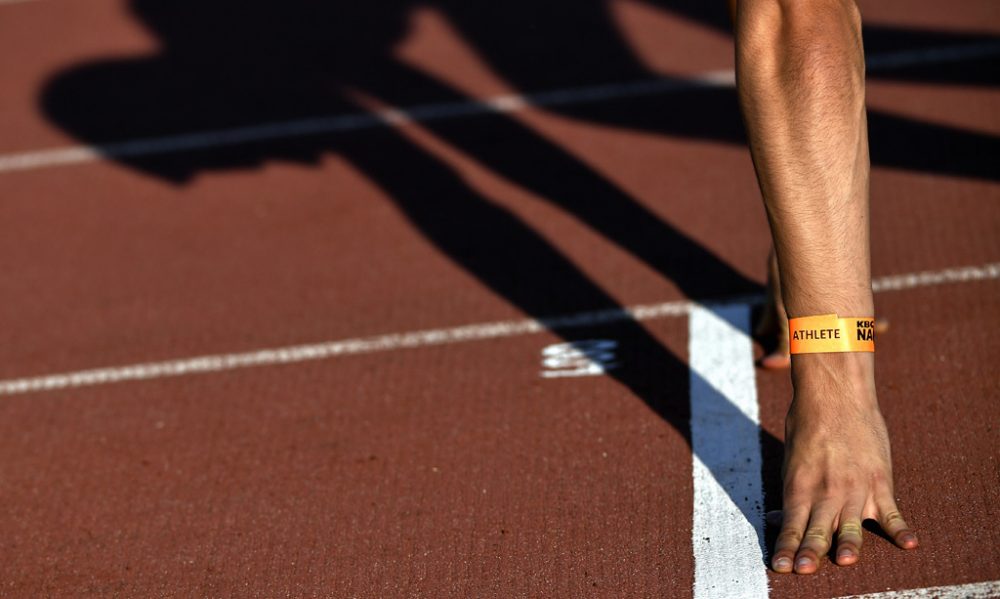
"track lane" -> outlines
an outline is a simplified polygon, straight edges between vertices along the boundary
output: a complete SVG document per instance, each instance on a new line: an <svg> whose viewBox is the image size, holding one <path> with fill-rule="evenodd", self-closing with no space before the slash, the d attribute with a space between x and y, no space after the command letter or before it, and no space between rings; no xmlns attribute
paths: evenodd
<svg viewBox="0 0 1000 599"><path fill-rule="evenodd" d="M0 406L0 450L5 456L0 523L8 533L2 550L8 592L20 596L79 589L102 595L370 596L604 596L608 594L682 596L691 588L690 497L689 451L682 435L609 377L540 379L541 349L560 339L544 334L470 346L461 352L443 346L409 354L353 356L337 362L174 379L152 385L66 391L39 398L18 397ZM683 355L686 326L680 319L656 322L653 331ZM686 380L662 393L686 404Z"/></svg>
<svg viewBox="0 0 1000 599"><path fill-rule="evenodd" d="M81 588L93 594L241 593L245 596L332 589L361 594L510 595L509 591L682 596L691 588L690 533L690 458L680 432L608 379L568 380L555 392L538 380L539 340L560 341L543 333L529 337L342 360L3 399L11 485L8 522L21 551L5 557L25 574L14 581L35 594ZM489 320L523 318L522 312L438 253L393 209L391 195L335 151L315 163L272 160L225 172L205 172L185 187L170 187L116 163L98 162L69 174L9 173L1 178L4 222L26 224L7 231L0 252L9 262L0 286L7 301L0 313L9 342L0 347L0 370L13 376L177 356ZM994 282L916 291L878 305L895 327L880 346L882 381L907 387L882 393L892 417L906 503L935 544L905 557L870 539L863 569L826 572L819 579L774 581L774 596L819 596L996 578L988 564L960 562L944 550L974 548L954 508L968 481L982 481L993 456L976 441L962 453L928 454L927 437L965 438L969 416L993 408L989 356L997 354L981 324L996 315ZM745 152L710 141L676 140L526 109L517 112L538 131L749 277L760 280L766 237ZM997 187L990 182L882 168L873 176L875 273L901 273L997 260ZM90 3L84 29L65 3L32 4L32 35L0 35L30 49L43 29L64 43L17 52L18 70L2 70L13 92L1 113L12 149L66 144L66 135L34 113L34 86L82 50L95 57L152 50L148 38L116 3ZM662 273L621 251L531 193L454 147L435 156L455 174L540 232L622 305L679 300L684 296ZM965 120L976 120L989 94L936 94L917 84L903 97L878 99L885 110L904 105L922 119L950 113L961 96ZM492 84L469 56L429 49L478 98ZM779 432L783 380L759 372L766 430ZM950 340L942 365L897 360L937 341L928 335L965 335L976 351ZM936 11L954 27L963 23L959 9L896 4L897 19L925 19ZM683 319L647 323L677 356L684 357ZM617 114L662 110L661 96L618 100L608 108ZM954 495L917 495L942 471ZM515 542L506 548L491 525L510 516ZM921 415L950 406L945 418L906 417L914 394ZM973 509L987 514L996 504L987 491ZM775 442L763 446L773 483ZM501 500L481 499L480 482L500 494ZM524 149L512 143L499 151L514 156ZM966 19L965 27L987 26L984 19ZM363 505L372 493L385 503Z"/></svg>

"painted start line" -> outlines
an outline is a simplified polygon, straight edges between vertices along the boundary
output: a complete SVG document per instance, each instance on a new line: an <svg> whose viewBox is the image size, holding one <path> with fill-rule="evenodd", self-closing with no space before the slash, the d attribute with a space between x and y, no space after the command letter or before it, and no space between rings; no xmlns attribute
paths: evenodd
<svg viewBox="0 0 1000 599"><path fill-rule="evenodd" d="M625 320L643 321L688 315L694 307L703 305L694 301L676 301L633 306L628 308L583 312L546 318L499 321L452 327L312 343L232 353L208 355L129 365L115 366L20 378L0 380L0 396L6 396L62 389L182 376L238 369L329 359L342 356L469 342L526 335L548 331L587 327ZM986 264L880 277L872 281L873 292L879 293L956 283L1000 279L1000 261ZM733 305L753 306L762 302L762 296L740 296L703 304L715 308Z"/></svg>

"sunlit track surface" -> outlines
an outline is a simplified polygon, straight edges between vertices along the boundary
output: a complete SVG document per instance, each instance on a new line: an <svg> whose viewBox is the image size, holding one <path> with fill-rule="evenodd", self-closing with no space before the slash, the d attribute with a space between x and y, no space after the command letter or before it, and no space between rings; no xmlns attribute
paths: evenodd
<svg viewBox="0 0 1000 599"><path fill-rule="evenodd" d="M373 337L315 343L227 354L211 355L150 363L111 367L0 381L0 395L12 395L51 390L173 377L246 368L320 360L343 356L511 337L553 330L590 326L631 319L641 321L688 315L693 303L685 301L634 306L624 310L595 311L545 318L475 324L458 327L389 334ZM1000 263L991 263L976 267L966 267L881 277L872 281L875 292L896 291L930 286L1000 278ZM761 297L740 296L713 304L754 304L762 301Z"/></svg>
<svg viewBox="0 0 1000 599"><path fill-rule="evenodd" d="M896 497L923 546L908 553L867 532L863 561L848 569L827 562L815 577L781 576L768 567L777 525L762 514L781 508L783 432L792 391L789 373L755 366L774 338L751 335L770 238L735 104L731 26L724 3L621 1L503 4L406 0L333 9L311 2L194 5L137 0L1 1L5 90L0 107L8 142L0 153L3 277L4 372L0 377L4 597L54 596L607 597L943 599L1000 597L999 565L980 549L1000 545L1000 532L967 524L989 520L1000 501L993 479L999 339L988 326L1000 313L1000 206L989 158L996 150L998 26L990 1L863 0L873 153L871 240L877 312L892 328L881 340L878 394L893 443Z"/></svg>
<svg viewBox="0 0 1000 599"><path fill-rule="evenodd" d="M401 125L410 122L428 122L486 115L496 113L514 113L530 107L555 107L667 94L708 87L733 87L736 83L734 70L718 70L683 79L658 79L547 91L529 94L499 96L481 101L440 103L354 114L328 116L270 123L234 128L124 141L100 145L82 145L0 155L0 173L38 169L92 162L104 159L117 159L170 154L189 151L238 146L251 143ZM871 55L865 59L869 72L913 66L954 63L986 57L1000 55L1000 42L986 42Z"/></svg>

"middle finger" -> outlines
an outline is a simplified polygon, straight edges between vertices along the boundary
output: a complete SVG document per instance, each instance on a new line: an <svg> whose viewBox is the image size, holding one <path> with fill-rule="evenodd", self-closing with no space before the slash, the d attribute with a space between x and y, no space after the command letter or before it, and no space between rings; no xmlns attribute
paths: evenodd
<svg viewBox="0 0 1000 599"><path fill-rule="evenodd" d="M840 509L829 504L815 504L811 513L808 525L796 555L795 564L795 572L801 574L811 574L818 569L821 557L830 549L832 537L833 523Z"/></svg>

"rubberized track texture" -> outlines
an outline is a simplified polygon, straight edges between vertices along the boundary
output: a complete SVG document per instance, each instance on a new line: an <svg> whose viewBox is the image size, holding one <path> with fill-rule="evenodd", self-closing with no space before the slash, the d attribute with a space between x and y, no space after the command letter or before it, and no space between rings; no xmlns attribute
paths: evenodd
<svg viewBox="0 0 1000 599"><path fill-rule="evenodd" d="M877 310L892 326L878 341L879 398L892 436L899 505L922 538L919 550L903 553L869 529L861 562L847 569L825 562L815 576L779 576L768 571L766 512L779 508L783 420L792 393L787 374L754 369L762 349L748 332L761 298L769 238L733 90L732 43L724 3L666 0L321 3L290 1L0 0L0 261L0 597L876 597L1000 597L999 469L1000 357L1000 12L995 1L863 0L871 145L873 257Z"/></svg>

